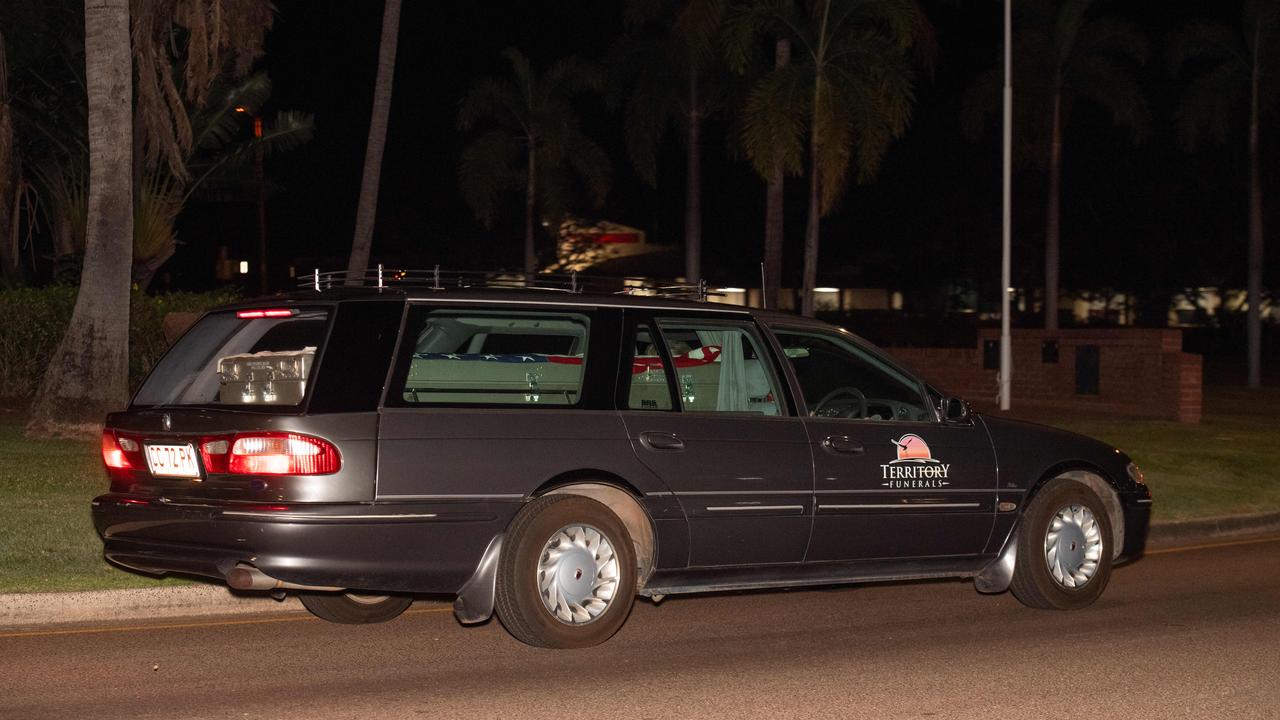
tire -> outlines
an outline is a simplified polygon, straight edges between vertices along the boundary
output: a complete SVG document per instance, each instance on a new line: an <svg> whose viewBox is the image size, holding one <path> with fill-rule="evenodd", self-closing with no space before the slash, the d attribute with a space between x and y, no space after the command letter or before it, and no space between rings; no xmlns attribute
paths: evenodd
<svg viewBox="0 0 1280 720"><path fill-rule="evenodd" d="M532 646L551 648L581 648L600 644L616 633L628 616L635 598L636 570L634 547L624 525L610 509L598 501L575 495L550 495L533 500L521 510L508 529L497 573L495 608L501 624L517 639ZM554 550L567 545L569 551L553 554Z"/></svg>
<svg viewBox="0 0 1280 720"><path fill-rule="evenodd" d="M1026 606L1041 609L1074 610L1089 606L1101 595L1109 580L1113 554L1113 535L1110 521L1103 503L1089 487L1075 481L1060 479L1052 481L1035 495L1020 524L1015 569L1010 588L1015 597ZM1050 538L1056 522L1059 534Z"/></svg>
<svg viewBox="0 0 1280 720"><path fill-rule="evenodd" d="M331 622L343 624L362 624L386 622L402 614L413 602L412 597L401 595L368 595L346 592L340 593L301 593L299 597L302 603L313 615Z"/></svg>

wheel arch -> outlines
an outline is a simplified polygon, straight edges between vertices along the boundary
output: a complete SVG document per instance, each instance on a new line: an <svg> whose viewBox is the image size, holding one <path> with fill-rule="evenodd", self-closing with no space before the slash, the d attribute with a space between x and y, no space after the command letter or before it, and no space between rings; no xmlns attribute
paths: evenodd
<svg viewBox="0 0 1280 720"><path fill-rule="evenodd" d="M1059 479L1081 483L1092 490L1102 503L1107 513L1112 530L1112 559L1119 557L1125 545L1125 517L1116 482L1097 466L1084 461L1068 461L1054 466L1044 473L1028 493L1024 508L1028 506L1038 492L1051 482Z"/></svg>
<svg viewBox="0 0 1280 720"><path fill-rule="evenodd" d="M623 478L607 471L588 469L581 469L561 474L547 481L532 493L530 497L561 494L583 496L600 502L610 509L623 523L632 539L637 561L637 588L641 588L655 567L657 546L656 533L652 519L640 501L641 493Z"/></svg>

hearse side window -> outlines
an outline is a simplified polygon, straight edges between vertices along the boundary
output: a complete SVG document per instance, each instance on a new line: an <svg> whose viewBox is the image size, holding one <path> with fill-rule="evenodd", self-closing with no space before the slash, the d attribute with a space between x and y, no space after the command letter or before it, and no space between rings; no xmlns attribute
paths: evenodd
<svg viewBox="0 0 1280 720"><path fill-rule="evenodd" d="M330 313L327 309L292 309L226 311L211 313L202 318L160 361L132 400L134 406L193 405L295 407L301 405L308 393L318 348L324 344Z"/></svg>
<svg viewBox="0 0 1280 720"><path fill-rule="evenodd" d="M930 421L936 418L924 397L919 382L851 341L837 334L819 331L780 329L775 327L774 333L780 343L800 385L810 416L887 421Z"/></svg>
<svg viewBox="0 0 1280 720"><path fill-rule="evenodd" d="M779 389L759 340L748 327L731 324L687 324L659 320L660 330L675 369L678 397L685 412L748 412L774 416L782 414Z"/></svg>
<svg viewBox="0 0 1280 720"><path fill-rule="evenodd" d="M580 405L589 334L589 320L582 314L484 310L451 310L420 307L411 312L403 336L395 390L402 405L573 406Z"/></svg>
<svg viewBox="0 0 1280 720"><path fill-rule="evenodd" d="M672 406L669 379L654 337L647 324L641 324L636 327L630 374L627 409L636 410L671 410Z"/></svg>

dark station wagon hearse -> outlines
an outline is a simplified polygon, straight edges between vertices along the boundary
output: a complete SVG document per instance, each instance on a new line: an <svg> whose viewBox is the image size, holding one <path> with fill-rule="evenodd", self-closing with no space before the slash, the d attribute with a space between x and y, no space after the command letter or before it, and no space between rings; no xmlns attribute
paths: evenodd
<svg viewBox="0 0 1280 720"><path fill-rule="evenodd" d="M1028 607L1082 609L1102 594L1114 562L1142 554L1152 500L1138 468L1118 449L1060 430L974 413L843 328L788 314L664 297L694 288L627 287L620 292L595 291L579 278L543 278L522 288L437 271L426 276L380 272L363 287L343 287L340 273L308 275L309 290L207 312L166 354L123 411L109 415L101 442L111 490L93 501L93 517L110 562L146 573L209 576L240 590L295 591L309 610L326 620L355 623L389 620L409 606L413 594L452 594L458 620L476 624L496 615L511 634L532 645L563 648L602 643L622 626L637 594L655 599L678 593L970 576L981 593L1011 591Z"/></svg>

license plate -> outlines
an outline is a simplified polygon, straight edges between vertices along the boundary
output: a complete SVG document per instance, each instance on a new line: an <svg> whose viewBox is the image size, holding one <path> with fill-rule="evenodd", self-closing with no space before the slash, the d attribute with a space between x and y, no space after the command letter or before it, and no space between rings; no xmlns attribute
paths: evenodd
<svg viewBox="0 0 1280 720"><path fill-rule="evenodd" d="M189 478L199 479L200 475L193 444L176 445L146 444L146 455L150 471L155 476Z"/></svg>

